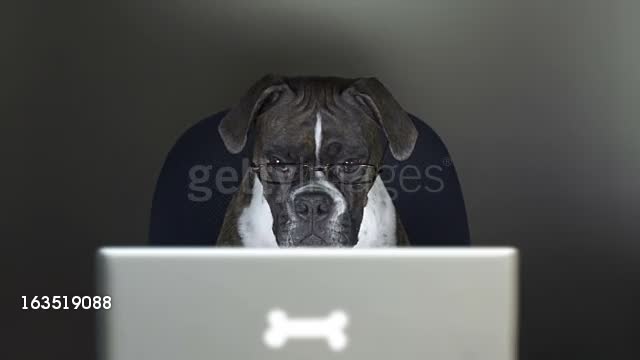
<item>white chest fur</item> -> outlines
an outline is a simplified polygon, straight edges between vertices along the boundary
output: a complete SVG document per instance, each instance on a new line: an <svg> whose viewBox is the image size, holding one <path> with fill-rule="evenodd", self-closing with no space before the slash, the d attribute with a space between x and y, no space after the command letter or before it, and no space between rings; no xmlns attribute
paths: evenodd
<svg viewBox="0 0 640 360"><path fill-rule="evenodd" d="M368 200L363 212L363 217L358 236L358 243L354 246L360 248L379 247L387 247L396 245L396 219L395 208L391 198L381 178L377 177L375 182L368 194Z"/></svg>
<svg viewBox="0 0 640 360"><path fill-rule="evenodd" d="M245 247L278 247L275 236L272 230L273 220L272 214L269 206L263 194L263 187L261 183L258 179L254 179L254 182L249 206L244 209L238 219L238 231Z"/></svg>

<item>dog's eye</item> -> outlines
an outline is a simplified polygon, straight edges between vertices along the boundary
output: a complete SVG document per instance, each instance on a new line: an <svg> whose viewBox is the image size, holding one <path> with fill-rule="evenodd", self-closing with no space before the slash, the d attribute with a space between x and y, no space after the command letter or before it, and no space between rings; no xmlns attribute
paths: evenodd
<svg viewBox="0 0 640 360"><path fill-rule="evenodd" d="M342 171L345 173L352 173L358 170L360 164L355 160L346 160L342 165Z"/></svg>
<svg viewBox="0 0 640 360"><path fill-rule="evenodd" d="M276 157L272 157L268 162L271 168L279 172L286 173L290 171L290 166L286 165L285 164L281 159Z"/></svg>
<svg viewBox="0 0 640 360"><path fill-rule="evenodd" d="M276 165L281 164L284 162L279 158L275 157L271 157L268 162L268 164L272 165Z"/></svg>

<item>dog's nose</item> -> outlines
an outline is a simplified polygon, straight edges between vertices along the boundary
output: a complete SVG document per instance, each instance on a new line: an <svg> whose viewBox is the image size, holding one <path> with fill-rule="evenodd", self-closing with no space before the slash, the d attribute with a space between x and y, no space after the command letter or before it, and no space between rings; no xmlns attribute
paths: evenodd
<svg viewBox="0 0 640 360"><path fill-rule="evenodd" d="M297 216L304 220L322 220L328 217L333 208L333 200L329 195L323 192L314 191L312 192L306 192L298 194L294 200L294 209Z"/></svg>

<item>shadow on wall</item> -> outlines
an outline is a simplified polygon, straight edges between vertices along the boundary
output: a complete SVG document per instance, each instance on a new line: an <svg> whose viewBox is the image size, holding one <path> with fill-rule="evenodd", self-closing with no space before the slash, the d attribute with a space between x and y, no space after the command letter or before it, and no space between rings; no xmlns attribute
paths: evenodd
<svg viewBox="0 0 640 360"><path fill-rule="evenodd" d="M208 109L211 113L233 104L249 85L266 73L280 73L290 75L325 75L346 76L371 75L373 56L365 50L371 46L352 37L353 33L348 24L322 14L315 13L299 5L273 7L266 3L259 4L240 2L208 3L191 4L187 7L159 6L155 3L151 4L121 3L117 11L127 15L120 18L121 26L117 35L118 41L112 41L110 52L114 60L120 60L120 66L126 70L126 76L131 76L147 83L150 89L159 86L166 88L168 83L175 90L174 84L187 90L189 86L197 86L199 91L190 90L189 95L200 93L207 94L210 104L225 105ZM175 93L178 101L182 95Z"/></svg>

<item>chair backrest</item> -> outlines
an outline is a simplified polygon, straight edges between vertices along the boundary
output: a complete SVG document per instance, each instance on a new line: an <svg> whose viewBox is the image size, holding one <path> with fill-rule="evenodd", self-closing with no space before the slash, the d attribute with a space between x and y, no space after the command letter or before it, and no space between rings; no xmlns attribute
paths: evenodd
<svg viewBox="0 0 640 360"><path fill-rule="evenodd" d="M250 147L246 147L240 154L233 155L226 150L217 130L219 122L227 111L223 111L200 121L183 134L168 154L156 185L151 212L149 237L151 244L166 245L211 245L215 244L228 205L248 166ZM470 240L466 213L461 189L453 163L443 142L429 126L415 116L411 115L419 134L415 148L410 158L401 162L396 160L387 152L384 169L381 175L389 191L412 245L417 246L445 246L468 245Z"/></svg>

